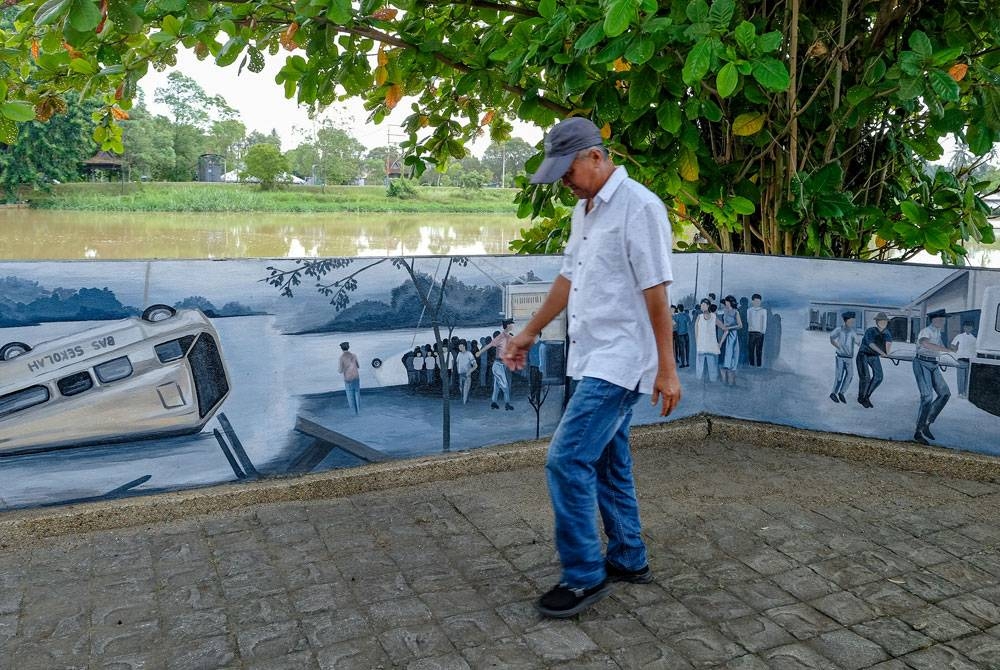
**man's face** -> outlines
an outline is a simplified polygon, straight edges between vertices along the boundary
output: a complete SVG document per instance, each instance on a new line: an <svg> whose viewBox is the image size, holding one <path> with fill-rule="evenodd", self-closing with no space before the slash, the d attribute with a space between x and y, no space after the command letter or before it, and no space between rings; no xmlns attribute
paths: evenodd
<svg viewBox="0 0 1000 670"><path fill-rule="evenodd" d="M465 352L466 350L466 346L463 344L459 344L459 352Z"/></svg>
<svg viewBox="0 0 1000 670"><path fill-rule="evenodd" d="M600 168L603 164L604 156L600 149L592 148L579 153L561 179L562 183L573 192L578 199L589 199L595 196L603 184L602 174Z"/></svg>
<svg viewBox="0 0 1000 670"><path fill-rule="evenodd" d="M887 326L888 322L889 321L883 320L877 320L876 323L877 328L881 331L884 331Z"/></svg>
<svg viewBox="0 0 1000 670"><path fill-rule="evenodd" d="M945 317L936 317L931 320L931 325L935 328L940 330L944 325L945 321Z"/></svg>
<svg viewBox="0 0 1000 670"><path fill-rule="evenodd" d="M849 318L845 319L844 324L846 328L853 328L855 324L855 318L851 317L853 318Z"/></svg>
<svg viewBox="0 0 1000 670"><path fill-rule="evenodd" d="M753 300L752 298L752 303L753 307L760 307L761 305L761 299L759 298L754 298Z"/></svg>
<svg viewBox="0 0 1000 670"><path fill-rule="evenodd" d="M702 313L707 313L709 309L709 304L705 303L700 303L700 309Z"/></svg>

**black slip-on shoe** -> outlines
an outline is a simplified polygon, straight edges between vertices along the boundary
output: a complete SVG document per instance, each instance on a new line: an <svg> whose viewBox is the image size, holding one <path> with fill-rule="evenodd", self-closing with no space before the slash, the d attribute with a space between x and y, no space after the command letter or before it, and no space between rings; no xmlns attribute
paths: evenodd
<svg viewBox="0 0 1000 670"><path fill-rule="evenodd" d="M647 584L653 582L653 574L648 564L639 570L633 571L626 570L617 566L609 561L605 561L605 566L608 582L626 582L636 584Z"/></svg>
<svg viewBox="0 0 1000 670"><path fill-rule="evenodd" d="M929 443L922 433L918 430L914 435L914 441L915 441L924 445L929 445Z"/></svg>
<svg viewBox="0 0 1000 670"><path fill-rule="evenodd" d="M936 440L936 439L932 433L930 432L929 425L925 425L922 430L922 432L925 437L930 440Z"/></svg>
<svg viewBox="0 0 1000 670"><path fill-rule="evenodd" d="M842 393L838 393L838 396L840 403L846 404L847 402L845 395Z"/></svg>
<svg viewBox="0 0 1000 670"><path fill-rule="evenodd" d="M830 393L829 396L831 400L835 403L839 403L840 401L838 395L835 393Z"/></svg>
<svg viewBox="0 0 1000 670"><path fill-rule="evenodd" d="M540 597L536 604L536 608L542 615L553 618L568 618L582 611L607 596L612 590L610 585L606 580L588 589L575 589L562 584L557 585Z"/></svg>

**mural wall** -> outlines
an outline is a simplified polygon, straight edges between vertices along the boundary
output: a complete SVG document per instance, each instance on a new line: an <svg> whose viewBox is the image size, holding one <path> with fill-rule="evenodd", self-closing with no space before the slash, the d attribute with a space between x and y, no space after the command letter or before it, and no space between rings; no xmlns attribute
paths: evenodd
<svg viewBox="0 0 1000 670"><path fill-rule="evenodd" d="M361 463L481 447L552 434L570 389L563 383L565 326L555 322L543 335L527 370L497 380L490 341L511 317L514 332L528 319L559 270L560 258L503 256L382 259L0 263L0 509L59 504L357 465ZM675 315L684 396L675 418L704 412L796 426L1000 454L1000 271L708 254L677 254L670 302L683 306ZM660 421L652 406L639 404L635 424ZM926 345L940 333L939 350Z"/></svg>

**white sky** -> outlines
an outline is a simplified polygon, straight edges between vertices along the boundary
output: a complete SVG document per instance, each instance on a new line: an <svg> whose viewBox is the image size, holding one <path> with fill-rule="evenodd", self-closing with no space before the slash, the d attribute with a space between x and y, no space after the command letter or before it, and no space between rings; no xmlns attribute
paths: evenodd
<svg viewBox="0 0 1000 670"><path fill-rule="evenodd" d="M293 99L285 99L282 85L275 83L274 78L284 63L284 53L271 57L265 54L266 68L258 75L246 69L237 77L238 63L224 68L217 66L211 56L200 62L190 51L180 50L177 56L177 66L161 73L152 69L139 83L147 108L154 113L169 115L165 106L154 103L156 88L167 85L167 76L174 68L194 80L210 95L221 95L239 114L248 131L257 131L267 134L274 128L282 140L282 151L291 150L312 133L315 123L309 118L305 107L299 107ZM360 100L350 100L333 104L321 114L349 132L368 148L400 143L406 137L400 125L410 113L411 99L404 98L389 117L378 125L366 122L368 114ZM514 121L514 135L533 144L542 138L542 130L532 125ZM471 152L480 157L490 143L488 132L471 146Z"/></svg>

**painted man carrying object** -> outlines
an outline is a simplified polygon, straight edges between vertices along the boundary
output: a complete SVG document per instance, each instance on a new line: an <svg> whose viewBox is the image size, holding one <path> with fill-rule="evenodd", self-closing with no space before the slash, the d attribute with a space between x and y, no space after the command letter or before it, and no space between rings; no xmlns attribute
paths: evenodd
<svg viewBox="0 0 1000 670"><path fill-rule="evenodd" d="M504 362L514 370L524 368L528 352L545 325L566 308L570 341L567 373L579 381L550 444L546 472L555 519L556 543L563 569L561 583L540 597L537 608L544 615L558 618L572 616L609 594L611 581L647 583L653 580L640 530L629 443L629 429L633 407L642 394L651 394L652 404L662 403L661 415L670 414L682 397L672 345L672 324L667 289L672 279L670 256L671 232L665 208L660 199L611 162L597 126L583 118L569 118L558 123L545 138L545 157L531 183L550 183L560 180L580 199L572 215L572 228L561 269L543 305L506 347ZM607 557L603 556L594 508L599 509L608 538Z"/></svg>

